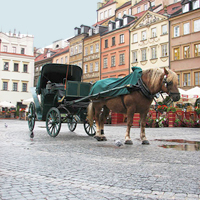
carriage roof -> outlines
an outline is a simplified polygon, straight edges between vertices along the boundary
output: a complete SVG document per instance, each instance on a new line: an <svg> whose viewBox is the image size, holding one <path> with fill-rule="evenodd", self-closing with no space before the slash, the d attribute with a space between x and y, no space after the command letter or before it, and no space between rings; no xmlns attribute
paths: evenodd
<svg viewBox="0 0 200 200"><path fill-rule="evenodd" d="M53 83L65 83L63 82L67 77L67 80L74 81L81 81L82 75L82 69L78 66L74 65L60 64L54 63L51 63L43 65L42 69L37 85L38 94L42 93L41 92L41 89L46 87L47 82L50 81ZM68 72L68 76L67 74Z"/></svg>

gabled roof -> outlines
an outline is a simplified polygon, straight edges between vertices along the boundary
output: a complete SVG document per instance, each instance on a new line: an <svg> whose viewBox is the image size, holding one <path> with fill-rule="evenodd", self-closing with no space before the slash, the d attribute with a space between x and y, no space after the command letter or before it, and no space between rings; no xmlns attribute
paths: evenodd
<svg viewBox="0 0 200 200"><path fill-rule="evenodd" d="M182 12L182 7L181 2L177 2L177 3L172 4L163 9L158 12L160 14L164 14L165 13L165 9L168 9L166 10L168 15L172 15L178 12L180 12L178 13Z"/></svg>
<svg viewBox="0 0 200 200"><path fill-rule="evenodd" d="M97 11L102 9L112 4L117 3L113 0L109 0L109 1L97 10Z"/></svg>
<svg viewBox="0 0 200 200"><path fill-rule="evenodd" d="M127 6L130 6L131 5L131 1L129 1L125 3L116 9L116 11L123 8Z"/></svg>

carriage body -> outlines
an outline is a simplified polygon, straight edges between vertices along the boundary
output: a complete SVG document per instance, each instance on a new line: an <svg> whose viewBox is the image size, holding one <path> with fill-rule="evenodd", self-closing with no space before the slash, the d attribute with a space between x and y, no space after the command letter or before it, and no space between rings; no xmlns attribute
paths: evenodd
<svg viewBox="0 0 200 200"><path fill-rule="evenodd" d="M65 122L70 123L74 122L74 127L78 121L73 118L77 115L80 122L85 122L86 118L87 110L86 110L89 103L89 99L87 98L82 100L75 103L73 102L85 97L89 94L91 87L91 83L86 83L81 81L82 77L82 70L79 66L73 65L60 64L50 63L43 66L37 85L37 87L31 88L32 93L34 101L29 107L28 118L29 128L31 132L34 127L32 122L36 118L42 121L46 121L46 126L48 123L49 111L54 110L59 116L59 124ZM32 111L30 110L32 106ZM36 114L31 114L34 112Z"/></svg>

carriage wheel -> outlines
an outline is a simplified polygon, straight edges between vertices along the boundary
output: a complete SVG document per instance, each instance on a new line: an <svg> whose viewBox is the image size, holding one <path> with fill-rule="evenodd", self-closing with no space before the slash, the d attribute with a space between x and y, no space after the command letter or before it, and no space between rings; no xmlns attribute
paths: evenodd
<svg viewBox="0 0 200 200"><path fill-rule="evenodd" d="M31 102L28 109L28 125L30 132L32 132L34 128L35 124L35 120L36 116L35 111L35 104L32 102Z"/></svg>
<svg viewBox="0 0 200 200"><path fill-rule="evenodd" d="M50 109L47 114L46 119L46 128L48 133L51 137L55 137L59 134L61 126L61 116L59 110L56 108L54 107Z"/></svg>
<svg viewBox="0 0 200 200"><path fill-rule="evenodd" d="M75 117L73 117L69 119L68 126L69 130L72 132L76 129L77 125L77 121L73 118Z"/></svg>
<svg viewBox="0 0 200 200"><path fill-rule="evenodd" d="M85 120L84 125L85 132L90 136L94 136L96 133L96 125L94 120L94 122L92 126L91 127L88 121L89 120Z"/></svg>

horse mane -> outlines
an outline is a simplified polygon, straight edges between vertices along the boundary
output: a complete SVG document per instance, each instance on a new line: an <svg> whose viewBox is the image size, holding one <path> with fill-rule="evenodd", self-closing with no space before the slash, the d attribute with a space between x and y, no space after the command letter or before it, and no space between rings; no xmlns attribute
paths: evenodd
<svg viewBox="0 0 200 200"><path fill-rule="evenodd" d="M146 75L147 79L146 80L149 88L153 89L151 90L157 89L155 88L159 86L157 85L160 85L161 78L164 74L164 73L163 69L161 69L157 67L155 68L148 69L143 71L143 74ZM167 78L168 83L170 81L174 81L172 82L178 84L178 79L176 73L172 71L169 69L168 71L169 73L167 77Z"/></svg>

